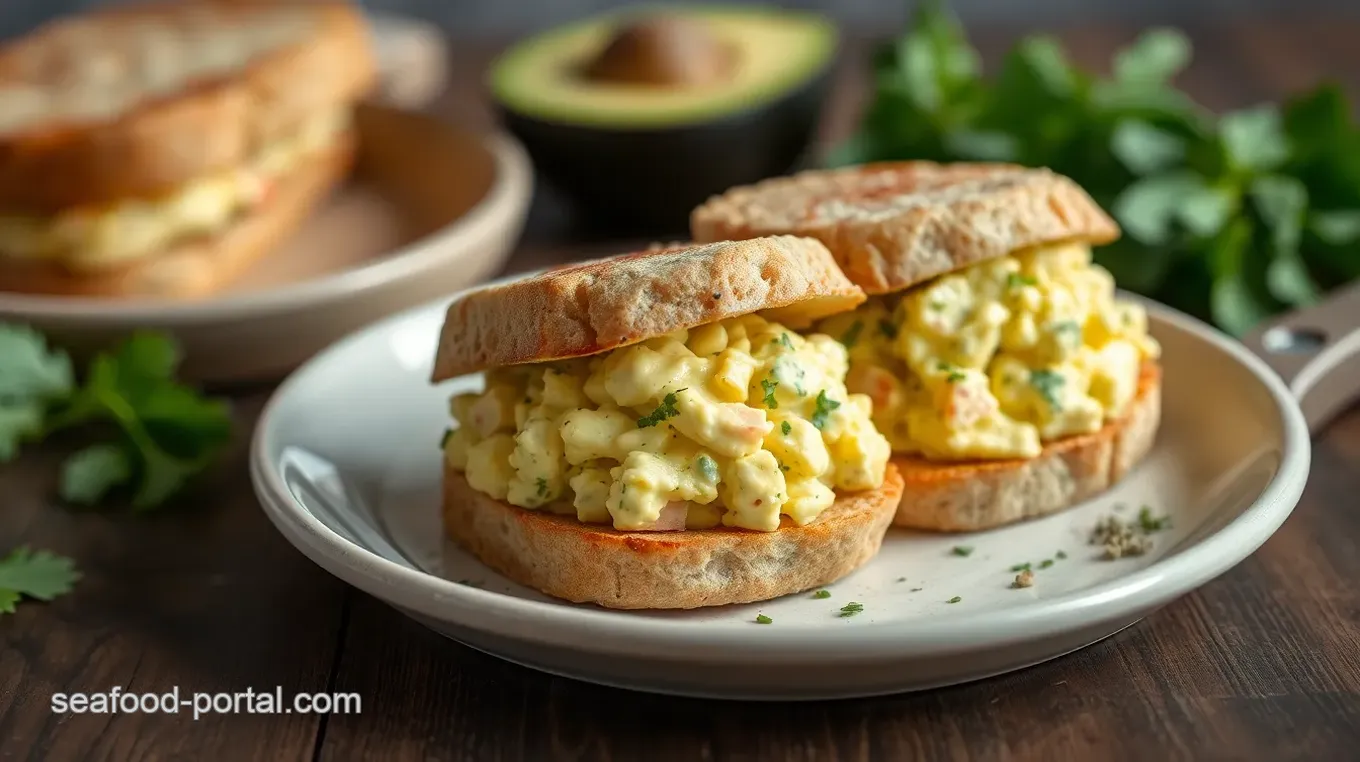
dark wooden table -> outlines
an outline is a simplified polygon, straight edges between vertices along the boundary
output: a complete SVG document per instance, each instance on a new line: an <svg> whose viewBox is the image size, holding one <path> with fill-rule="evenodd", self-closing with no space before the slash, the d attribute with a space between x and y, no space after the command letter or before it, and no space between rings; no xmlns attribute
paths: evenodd
<svg viewBox="0 0 1360 762"><path fill-rule="evenodd" d="M1111 639L1073 655L1019 673L948 689L898 697L800 705L742 704L672 699L597 687L528 671L448 641L321 571L285 542L266 521L252 495L245 467L248 435L268 389L237 395L238 441L228 458L174 511L144 517L65 510L51 497L60 451L39 449L0 470L0 550L23 542L75 556L86 575L74 593L49 605L30 603L0 620L0 759L374 760L660 759L845 760L894 759L1027 760L1340 760L1360 758L1360 411L1352 408L1317 438L1312 477L1297 512L1258 553L1219 579ZM1282 20L1191 29L1198 60L1182 83L1211 108L1241 107L1333 75L1360 96L1360 24ZM280 690L285 694L353 690L363 698L358 715L210 714L195 722L185 714L54 715L49 704L54 692L106 690L115 685L134 692ZM599 247L575 238L561 212L540 203L512 270L575 257ZM444 109L474 124L488 118L474 75L485 56L458 45L457 74ZM1085 27L1060 33L1078 61L1103 67L1111 49L1131 37L1132 30ZM829 114L827 135L843 134L862 95L852 66ZM981 30L974 35L990 61L1022 30Z"/></svg>

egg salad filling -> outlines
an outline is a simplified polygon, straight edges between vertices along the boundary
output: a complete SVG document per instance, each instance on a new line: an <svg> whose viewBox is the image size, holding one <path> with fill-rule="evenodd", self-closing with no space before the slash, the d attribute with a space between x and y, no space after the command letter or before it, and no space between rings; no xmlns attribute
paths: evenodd
<svg viewBox="0 0 1360 762"><path fill-rule="evenodd" d="M17 259L57 262L73 270L92 270L118 266L152 254L180 240L221 230L244 212L266 201L271 186L309 155L329 145L349 124L347 110L313 117L292 135L265 146L250 162L193 180L157 198L129 199L97 208L75 208L47 217L0 213L0 254Z"/></svg>
<svg viewBox="0 0 1360 762"><path fill-rule="evenodd" d="M449 466L463 473L472 489L520 507L574 515L582 522L607 523L620 530L674 530L731 527L762 531L776 531L785 515L797 526L812 522L835 501L834 490L866 490L881 487L891 447L872 423L869 397L846 392L847 353L843 345L827 335L802 336L760 316L748 315L675 333L586 358L499 368L488 373L485 391L452 396L450 410L459 425L446 433L442 447Z"/></svg>
<svg viewBox="0 0 1360 762"><path fill-rule="evenodd" d="M1159 357L1160 347L1147 331L1147 315L1140 305L1117 299L1111 273L1093 262L1088 245L1067 244L1020 252L941 277L901 294L872 299L853 312L826 319L817 328L841 341L850 355L847 390L872 398L874 422L896 451L939 460L1030 458L1040 455L1044 442L1097 430L1122 415L1137 395L1142 363Z"/></svg>

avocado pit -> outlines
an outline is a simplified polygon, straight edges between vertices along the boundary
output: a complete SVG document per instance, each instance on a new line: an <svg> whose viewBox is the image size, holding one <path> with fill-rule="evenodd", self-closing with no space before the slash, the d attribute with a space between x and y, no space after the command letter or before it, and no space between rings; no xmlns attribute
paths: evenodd
<svg viewBox="0 0 1360 762"><path fill-rule="evenodd" d="M694 88L718 84L731 78L736 60L735 51L699 19L669 14L658 14L633 20L621 25L603 48L582 70L585 78L599 84L616 84L674 88Z"/></svg>

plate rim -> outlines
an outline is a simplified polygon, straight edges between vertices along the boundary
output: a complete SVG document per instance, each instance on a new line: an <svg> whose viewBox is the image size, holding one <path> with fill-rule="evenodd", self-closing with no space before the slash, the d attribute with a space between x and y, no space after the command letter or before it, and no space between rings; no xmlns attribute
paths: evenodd
<svg viewBox="0 0 1360 762"><path fill-rule="evenodd" d="M265 316L314 309L318 304L343 298L410 277L444 254L442 243L449 235L492 227L499 217L521 215L527 210L533 189L533 174L527 151L515 137L501 129L472 129L428 112L372 102L363 102L363 109L393 113L433 123L443 129L459 132L482 147L492 159L495 175L486 193L464 213L428 233L377 258L352 267L297 282L198 300L151 299L115 300L90 297L0 293L0 313L40 320L112 321L129 323L172 322L177 325L209 324L242 313Z"/></svg>
<svg viewBox="0 0 1360 762"><path fill-rule="evenodd" d="M1138 610L1153 610L1209 582L1248 558L1285 522L1301 498L1311 463L1311 440L1300 409L1280 377L1246 347L1196 318L1134 294L1155 318L1219 348L1246 367L1268 393L1282 422L1283 443L1279 468L1253 502L1226 525L1181 550L1115 579L1021 606L902 621L865 621L847 629L808 625L761 629L755 638L723 625L700 626L680 621L635 617L626 612L554 601L529 600L472 587L397 564L339 536L295 501L268 454L274 435L270 424L295 391L323 372L331 359L428 311L445 310L453 295L390 315L344 337L303 364L280 384L261 411L250 445L250 474L263 510L287 540L324 569L361 590L424 615L511 639L534 641L577 650L643 658L674 658L679 652L753 663L780 663L814 654L821 660L860 661L942 655L1052 638L1081 626L1093 626Z"/></svg>

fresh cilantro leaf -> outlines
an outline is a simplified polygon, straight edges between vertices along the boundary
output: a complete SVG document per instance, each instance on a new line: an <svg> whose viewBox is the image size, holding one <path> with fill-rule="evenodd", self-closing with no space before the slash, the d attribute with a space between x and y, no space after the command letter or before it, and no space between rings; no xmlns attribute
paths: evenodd
<svg viewBox="0 0 1360 762"><path fill-rule="evenodd" d="M945 602L949 604L954 604L962 601L961 596L955 596Z"/></svg>
<svg viewBox="0 0 1360 762"><path fill-rule="evenodd" d="M849 602L840 609L839 617L850 617L862 612L864 608L863 604L856 602Z"/></svg>
<svg viewBox="0 0 1360 762"><path fill-rule="evenodd" d="M785 436L791 435L792 426L788 420L781 422L781 433Z"/></svg>
<svg viewBox="0 0 1360 762"><path fill-rule="evenodd" d="M779 343L785 348L791 351L795 350L795 348L788 333L781 333L779 337Z"/></svg>
<svg viewBox="0 0 1360 762"><path fill-rule="evenodd" d="M769 616L762 614L758 614L755 621L760 624L771 624L773 620Z"/></svg>
<svg viewBox="0 0 1360 762"><path fill-rule="evenodd" d="M1037 281L1034 277L1021 274L1016 272L1012 272L1007 274L1007 288L1014 289L1026 286L1032 286L1037 285Z"/></svg>
<svg viewBox="0 0 1360 762"><path fill-rule="evenodd" d="M638 429L651 427L679 414L676 406L678 402L678 394L686 389L681 389L674 392L665 394L660 404L649 414L637 420Z"/></svg>
<svg viewBox="0 0 1360 762"><path fill-rule="evenodd" d="M21 443L42 433L44 417L50 404L68 394L73 384L70 360L64 352L49 349L44 338L31 328L22 325L0 324L0 462L8 461L17 455Z"/></svg>
<svg viewBox="0 0 1360 762"><path fill-rule="evenodd" d="M1244 271L1244 263L1252 243L1252 227L1248 220L1239 218L1217 238L1209 252L1209 263L1213 278L1210 293L1210 307L1214 322L1232 335L1241 335L1271 315L1273 311L1266 296L1253 288Z"/></svg>
<svg viewBox="0 0 1360 762"><path fill-rule="evenodd" d="M1131 45L1115 55L1112 68L1115 79L1123 83L1151 86L1164 84L1186 67L1191 57L1190 44L1185 35L1177 30L1164 28L1147 30Z"/></svg>
<svg viewBox="0 0 1360 762"><path fill-rule="evenodd" d="M953 555L963 557L969 556L973 553L974 549L972 546L954 546L951 551Z"/></svg>
<svg viewBox="0 0 1360 762"><path fill-rule="evenodd" d="M1111 152L1134 175L1148 175L1172 168L1181 163L1185 158L1188 145L1185 139L1168 131L1156 127L1140 119L1129 119L1119 123L1111 137Z"/></svg>
<svg viewBox="0 0 1360 762"><path fill-rule="evenodd" d="M110 490L124 485L132 479L133 469L126 449L114 444L104 443L89 446L70 456L63 465L59 485L61 498L73 504L92 505L103 499Z"/></svg>
<svg viewBox="0 0 1360 762"><path fill-rule="evenodd" d="M856 343L863 329L864 325L861 320L856 320L842 336L840 342L848 349L853 347Z"/></svg>
<svg viewBox="0 0 1360 762"><path fill-rule="evenodd" d="M763 393L763 404L770 409L778 409L778 401L775 396L775 391L779 384L778 382L768 378L760 380L761 386Z"/></svg>
<svg viewBox="0 0 1360 762"><path fill-rule="evenodd" d="M826 599L831 597L830 590L822 589L815 592L812 597L816 599Z"/></svg>
<svg viewBox="0 0 1360 762"><path fill-rule="evenodd" d="M1060 391L1066 380L1061 374L1049 369L1031 370L1029 382L1049 406L1056 410L1061 408Z"/></svg>
<svg viewBox="0 0 1360 762"><path fill-rule="evenodd" d="M1266 171L1275 169L1285 162L1289 155L1289 143L1283 129L1279 110L1275 106L1266 105L1225 114L1219 121L1219 135L1226 160L1231 166L1241 170Z"/></svg>
<svg viewBox="0 0 1360 762"><path fill-rule="evenodd" d="M841 406L840 402L829 399L826 395L825 390L821 390L815 400L814 410L810 418L811 423L819 430L824 429L828 417L833 411Z"/></svg>
<svg viewBox="0 0 1360 762"><path fill-rule="evenodd" d="M14 613L16 604L22 596L44 601L49 601L60 595L67 593L81 576L75 569L72 559L59 556L45 550L34 552L26 547L18 547L0 561L0 613Z"/></svg>
<svg viewBox="0 0 1360 762"><path fill-rule="evenodd" d="M1251 184L1250 193L1255 206L1265 223L1271 230L1273 255L1265 273L1266 286L1273 297L1289 305L1300 306L1315 303L1321 295L1300 256L1299 249L1308 201L1307 188L1297 178L1275 175L1257 177Z"/></svg>

